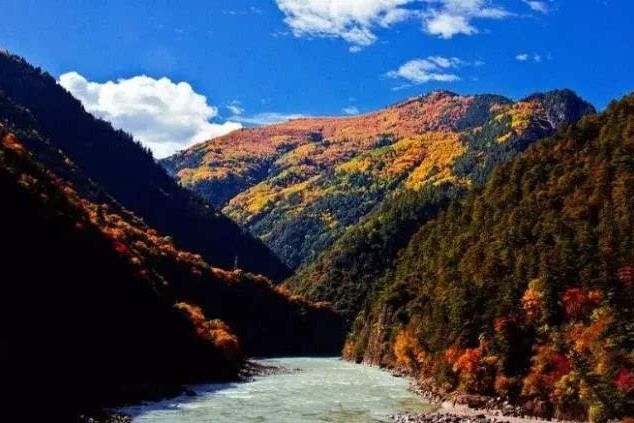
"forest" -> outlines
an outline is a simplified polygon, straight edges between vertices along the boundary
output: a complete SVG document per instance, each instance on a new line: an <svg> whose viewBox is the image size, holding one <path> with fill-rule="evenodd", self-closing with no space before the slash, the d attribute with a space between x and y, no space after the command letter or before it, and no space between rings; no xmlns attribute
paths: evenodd
<svg viewBox="0 0 634 423"><path fill-rule="evenodd" d="M567 127L551 138L534 144L517 157L497 167L482 187L474 189L462 200L454 201L434 219L422 225L400 253L393 268L384 275L374 296L357 317L343 353L351 359L407 369L421 378L430 378L446 390L502 396L525 404L533 413L547 418L605 420L632 415L634 403L633 308L632 273L634 262L634 96L612 103L604 113L583 118L578 124Z"/></svg>
<svg viewBox="0 0 634 423"><path fill-rule="evenodd" d="M179 394L187 384L240 381L252 357L333 356L389 369L448 399L469 396L501 399L543 419L604 422L629 419L634 413L634 94L613 102L601 113L570 90L548 91L513 101L497 95L460 95L443 90L412 98L376 112L351 117L295 119L285 123L238 130L159 161L132 136L87 113L82 104L46 73L16 56L0 52L0 232L3 236L0 323L0 378L21 418L74 420L79 413ZM47 394L35 409L27 406L33 381Z"/></svg>
<svg viewBox="0 0 634 423"><path fill-rule="evenodd" d="M150 398L160 398L178 393L186 383L238 380L248 357L313 354L335 354L341 350L343 332L339 317L324 304L312 303L291 295L270 278L240 269L212 267L201 255L177 248L173 238L154 229L111 196L48 138L48 132L28 109L0 91L0 190L4 199L0 212L0 224L3 237L3 262L0 353L0 378L7 392L6 400L14 406L6 414L19 413L19 419L33 420L44 417L53 421L73 421L78 413ZM26 406L34 379L46 394L35 408ZM211 240L214 248L225 248L227 241L219 231Z"/></svg>

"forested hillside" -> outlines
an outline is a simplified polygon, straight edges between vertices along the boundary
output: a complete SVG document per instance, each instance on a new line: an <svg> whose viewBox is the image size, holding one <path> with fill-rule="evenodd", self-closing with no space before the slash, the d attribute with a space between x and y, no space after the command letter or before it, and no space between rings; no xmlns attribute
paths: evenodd
<svg viewBox="0 0 634 423"><path fill-rule="evenodd" d="M29 110L36 122L40 133L57 149L61 149L79 168L125 207L144 219L148 224L165 234L172 236L177 246L201 254L210 264L227 269L233 269L236 258L241 268L266 275L276 280L280 280L289 275L288 269L259 241L246 234L240 227L191 193L179 187L154 160L150 152L137 143L126 133L114 130L109 123L96 119L85 111L80 102L66 91L49 75L33 67L22 59L0 51L0 90L16 104ZM39 155L39 159L47 163L48 156Z"/></svg>
<svg viewBox="0 0 634 423"><path fill-rule="evenodd" d="M111 198L97 185L86 178L78 167L39 132L39 124L32 114L0 92L0 191L3 200L0 209L0 230L3 244L0 321L0 377L6 402L13 405L5 414L19 413L21 422L43 416L52 421L72 421L70 416L79 411L175 392L179 384L236 378L246 355L333 354L341 349L342 335L340 321L329 308L293 297L264 277L240 271L230 272L209 266L200 256L176 248L171 238L154 230ZM34 385L40 393L37 407L28 407ZM37 161L31 149L51 163L55 173Z"/></svg>
<svg viewBox="0 0 634 423"><path fill-rule="evenodd" d="M345 349L347 358L402 368L422 378L429 378L446 390L502 396L525 405L529 410L546 417L604 420L634 415L634 95L610 105L606 112L586 118L545 141L537 143L511 161L498 167L482 188L476 189L462 201L456 201L417 231L399 257L394 268L379 283L383 288L357 318Z"/></svg>
<svg viewBox="0 0 634 423"><path fill-rule="evenodd" d="M496 163L525 148L530 142L550 134L561 124L575 121L594 109L571 92L562 91L533 96L515 103L503 97L490 95L460 96L444 90L410 99L374 113L352 117L299 119L277 125L241 130L193 147L161 162L184 185L193 189L261 239L293 269L311 262L392 193L398 190L420 190L428 186L468 187L472 182L480 182Z"/></svg>
<svg viewBox="0 0 634 423"><path fill-rule="evenodd" d="M410 238L419 227L447 205L449 200L460 197L471 188L480 184L496 165L510 159L537 140L553 132L555 128L577 120L594 109L570 91L562 90L532 96L518 103L493 107L494 112L484 120L473 119L474 110L467 130L453 135L458 150L450 160L438 154L439 150L429 149L425 158L413 172L405 184L397 187L386 199L355 226L351 227L333 246L287 281L287 286L293 291L312 298L330 302L350 323L363 307L367 298L381 288L381 277L391 269L398 252L407 245ZM412 185L407 182L420 173L428 173L421 183ZM481 112L491 106L486 102L475 109Z"/></svg>

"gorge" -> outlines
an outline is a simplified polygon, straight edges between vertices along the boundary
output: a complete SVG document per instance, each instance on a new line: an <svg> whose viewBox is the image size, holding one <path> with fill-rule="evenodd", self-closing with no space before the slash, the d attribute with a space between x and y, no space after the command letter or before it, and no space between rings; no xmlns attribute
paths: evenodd
<svg viewBox="0 0 634 423"><path fill-rule="evenodd" d="M139 422L193 421L358 422L389 421L396 412L429 413L432 399L474 404L496 398L524 414L546 419L607 421L632 417L634 408L634 278L634 96L618 99L600 112L569 89L546 91L515 101L499 95L462 95L442 90L414 97L372 113L348 117L315 117L238 130L204 142L159 161L128 134L93 116L50 75L11 53L0 53L0 228L4 243L0 340L1 377L17 421L100 421L103 410L122 410ZM243 378L253 357L287 370ZM36 408L25 405L34 380L46 395ZM409 383L433 395L424 400L408 390ZM405 377L398 378L369 364Z"/></svg>

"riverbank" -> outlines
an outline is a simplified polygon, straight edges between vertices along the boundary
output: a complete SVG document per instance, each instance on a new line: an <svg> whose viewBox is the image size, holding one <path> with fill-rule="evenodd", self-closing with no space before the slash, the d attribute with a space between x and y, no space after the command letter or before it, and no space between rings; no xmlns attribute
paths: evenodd
<svg viewBox="0 0 634 423"><path fill-rule="evenodd" d="M80 423L130 423L134 420L145 423L193 423L213 416L223 423L238 423L258 417L264 422L302 423L322 421L327 418L338 422L359 421L360 414L367 417L367 421L390 420L399 423L541 423L549 421L524 415L521 409L499 399L470 395L444 395L419 383L414 384L407 375L390 374L373 366L361 366L335 359L291 358L287 359L272 359L249 363L241 374L240 383L201 385L184 388L179 396L162 401L145 403L113 411L117 414L86 417Z"/></svg>
<svg viewBox="0 0 634 423"><path fill-rule="evenodd" d="M259 421L265 423L317 423L325 421L340 422L366 422L389 421L389 414L406 413L421 413L432 409L409 390L409 379L397 378L377 368L350 363L337 358L302 357L259 359L256 368L258 375L254 377L251 370L245 375L248 381L219 384L203 384L188 387L197 394L189 398L183 395L156 402L146 402L115 410L119 413L131 416L134 423L198 423L202 421L212 421L216 423L238 423L250 421ZM94 423L103 423L97 419Z"/></svg>
<svg viewBox="0 0 634 423"><path fill-rule="evenodd" d="M447 395L441 392L432 385L414 381L409 388L424 401L436 405L436 409L432 412L415 414L404 413L390 416L396 423L550 423L554 422L567 423L573 423L559 420L545 418L528 414L522 407L514 405L500 398L495 398L478 395L456 394ZM397 372L392 372L399 376L408 377Z"/></svg>
<svg viewBox="0 0 634 423"><path fill-rule="evenodd" d="M118 412L113 410L123 407L134 406L146 402L159 402L163 400L168 400L176 398L180 396L195 397L199 395L187 385L176 385L168 387L170 389L158 389L150 395L144 398L124 403L111 408L99 410L82 414L77 418L77 423L131 423L133 418L125 413ZM235 380L228 382L245 383L251 381L256 377L288 374L301 371L299 368L267 364L253 360L246 360L238 376Z"/></svg>
<svg viewBox="0 0 634 423"><path fill-rule="evenodd" d="M437 410L429 413L421 414L402 414L392 415L391 418L397 423L552 423L556 420L548 420L535 417L525 416L507 416L503 414L498 410L489 410L475 409L467 406L457 405L447 401L441 403Z"/></svg>

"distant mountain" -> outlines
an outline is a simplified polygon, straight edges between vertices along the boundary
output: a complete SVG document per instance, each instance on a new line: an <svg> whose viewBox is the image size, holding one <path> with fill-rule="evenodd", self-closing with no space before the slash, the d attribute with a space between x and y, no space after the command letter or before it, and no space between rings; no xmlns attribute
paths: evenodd
<svg viewBox="0 0 634 423"><path fill-rule="evenodd" d="M176 392L178 384L236 378L246 355L334 354L341 349L340 321L328 308L292 297L263 277L240 271L230 272L211 267L198 255L177 249L170 238L145 225L144 221L119 205L39 132L39 124L30 111L0 92L0 229L3 245L0 291L0 378L4 399L13 406L5 411L5 417L17 413L16 421L34 421L37 415L48 421L73 421L70 415L85 410ZM26 406L34 400L32 392L38 392L37 407ZM52 167L42 165L35 156L45 157Z"/></svg>
<svg viewBox="0 0 634 423"><path fill-rule="evenodd" d="M634 414L634 94L610 105L604 113L588 117L533 145L513 159L497 167L485 183L417 229L399 254L394 266L375 284L381 287L375 291L355 321L345 349L348 358L407 370L422 380L430 380L445 390L502 397L520 404L533 413L562 420L616 421ZM348 284L344 289L354 292L355 286ZM390 219L389 210L382 218Z"/></svg>
<svg viewBox="0 0 634 423"><path fill-rule="evenodd" d="M0 56L0 91L18 105L28 110L37 123L39 130L52 146L63 151L83 172L125 207L140 216L150 225L165 234L172 236L177 246L201 254L210 264L227 269L233 269L236 260L239 267L252 272L264 274L276 280L280 280L289 275L288 269L259 241L252 238L230 220L188 191L179 187L154 160L151 154L124 132L115 130L106 122L96 119L85 111L79 101L74 98L49 75L33 67L21 58L2 52ZM42 155L37 157L48 165L48 156Z"/></svg>
<svg viewBox="0 0 634 423"><path fill-rule="evenodd" d="M517 103L490 104L492 99L499 103L499 98L483 97L479 100L484 106L471 105L475 109L484 110L486 118L481 124L468 129L454 136L462 149L455 157L447 162L444 169L438 167L438 158L443 150L435 154L433 149L427 154L432 163L423 162L419 169L428 169L430 177L423 183L415 186L402 185L393 190L380 204L346 232L328 249L314 261L300 270L286 282L289 289L314 300L327 301L350 323L363 308L367 300L382 289L382 276L390 270L400 250L406 246L410 238L420 226L437 215L452 199L460 197L483 181L496 165L512 158L538 139L553 133L555 126L565 124L595 110L570 91L564 90L535 95Z"/></svg>
<svg viewBox="0 0 634 423"><path fill-rule="evenodd" d="M193 189L262 240L292 269L311 262L393 193L400 191L420 191L428 187L448 187L459 190L481 182L496 163L511 157L534 141L550 134L558 127L595 110L568 90L536 95L517 102L495 95L461 96L444 90L413 98L380 111L360 116L333 118L307 118L265 127L241 130L196 146L162 161L163 166L185 186Z"/></svg>

